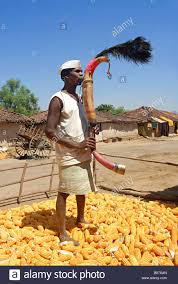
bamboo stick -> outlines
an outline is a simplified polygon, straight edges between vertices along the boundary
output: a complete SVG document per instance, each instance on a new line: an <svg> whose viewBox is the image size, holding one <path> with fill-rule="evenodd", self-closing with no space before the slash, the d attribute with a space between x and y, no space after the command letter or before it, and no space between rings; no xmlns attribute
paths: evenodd
<svg viewBox="0 0 178 284"><path fill-rule="evenodd" d="M53 159L52 167L51 172L50 182L49 187L49 196L50 194L52 189L52 185L54 173L55 161L55 159ZM48 197L48 192L47 195Z"/></svg>
<svg viewBox="0 0 178 284"><path fill-rule="evenodd" d="M36 164L38 165L32 165L28 164L28 168L40 166L44 166L52 164L53 163L51 160L51 162ZM3 169L1 170L0 168L0 172L7 171L11 170L24 168L24 164L23 166L14 167L12 168ZM56 164L58 163L56 162L55 162Z"/></svg>
<svg viewBox="0 0 178 284"><path fill-rule="evenodd" d="M27 169L28 164L26 163L25 162L24 168L22 174L20 185L20 187L18 199L18 203L20 203L22 193L24 180L26 171Z"/></svg>

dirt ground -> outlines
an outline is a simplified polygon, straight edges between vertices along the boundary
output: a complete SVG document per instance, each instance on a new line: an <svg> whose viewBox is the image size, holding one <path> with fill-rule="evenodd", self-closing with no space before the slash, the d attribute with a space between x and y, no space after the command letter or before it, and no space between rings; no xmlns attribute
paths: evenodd
<svg viewBox="0 0 178 284"><path fill-rule="evenodd" d="M126 165L126 172L124 176L113 173L97 163L96 171L97 175L97 187L102 186L116 192L123 189L132 189L142 191L162 192L171 191L178 199L178 137L167 137L151 140L143 138L136 140L124 141L112 143L97 143L97 151L110 155L116 156L118 157L105 157L108 159L115 162L119 162ZM26 161L15 159L0 160L0 186L20 180L22 169L15 169L19 166L23 166ZM46 197L45 192L49 190L50 177L43 177L33 181L25 182L23 190L23 195L31 195L30 199L23 198L24 201L33 202ZM47 165L54 157L49 158L51 159L41 160L27 160L28 165L40 165L37 167L27 168L25 179L48 175L51 171L51 165ZM0 207L14 206L14 198L18 196L19 188L19 184L2 187L0 189ZM56 190L59 182L57 173L59 172L56 164L55 167L55 174L53 182L52 190ZM9 171L1 171L9 168L16 168ZM166 163L173 163L173 165L169 165Z"/></svg>
<svg viewBox="0 0 178 284"><path fill-rule="evenodd" d="M135 190L144 191L153 191L157 192L160 191L173 190L177 188L177 196L178 194L178 137L173 137L167 138L168 137L155 140L151 140L143 139L119 142L110 144L100 143L98 150L101 152L109 154L115 156L127 157L130 159L125 158L105 157L114 162L118 162L122 164L126 165L126 172L124 176L118 175L107 170L101 166L102 165L97 164L97 183L110 188L116 189L120 189L130 188ZM172 163L175 165L169 165L166 163ZM131 159L129 158L135 158L139 160ZM157 161L155 163L150 161ZM142 160L148 160L146 161L140 161Z"/></svg>

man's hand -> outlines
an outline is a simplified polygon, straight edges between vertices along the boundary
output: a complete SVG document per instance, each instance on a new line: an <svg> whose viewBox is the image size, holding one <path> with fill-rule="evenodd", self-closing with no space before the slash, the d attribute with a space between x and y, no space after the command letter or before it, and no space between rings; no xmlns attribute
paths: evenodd
<svg viewBox="0 0 178 284"><path fill-rule="evenodd" d="M99 135L99 131L100 129L98 123L94 128L94 133L97 135Z"/></svg>
<svg viewBox="0 0 178 284"><path fill-rule="evenodd" d="M95 138L91 137L86 138L84 141L83 141L79 143L79 149L88 148L90 148L92 151L96 149L96 142Z"/></svg>

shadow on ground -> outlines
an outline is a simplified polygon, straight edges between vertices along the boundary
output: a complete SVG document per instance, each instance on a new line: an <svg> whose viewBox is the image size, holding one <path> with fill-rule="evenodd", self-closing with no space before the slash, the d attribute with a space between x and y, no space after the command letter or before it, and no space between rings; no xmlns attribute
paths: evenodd
<svg viewBox="0 0 178 284"><path fill-rule="evenodd" d="M38 229L38 226L41 225L45 229L53 230L55 235L58 235L58 225L57 227L58 222L57 218L56 211L55 209L50 209L46 210L42 209L44 210L40 210L33 212L26 212L25 215L22 220L22 224L21 227L28 227L28 226ZM76 223L76 217L70 216L66 216L66 229L69 230L70 230L77 226Z"/></svg>
<svg viewBox="0 0 178 284"><path fill-rule="evenodd" d="M101 189L117 194L131 195L135 197L140 197L146 200L157 200L173 202L177 204L178 204L178 185L173 187L165 189L161 191L154 192L148 191L141 191L130 188L126 188L119 190L116 191L118 192L113 191L113 188L106 187L104 186L100 186Z"/></svg>

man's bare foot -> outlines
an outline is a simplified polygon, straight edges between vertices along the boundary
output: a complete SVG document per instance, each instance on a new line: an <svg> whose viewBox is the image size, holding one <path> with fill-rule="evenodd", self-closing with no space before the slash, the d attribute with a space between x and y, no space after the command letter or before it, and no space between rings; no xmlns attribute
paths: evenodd
<svg viewBox="0 0 178 284"><path fill-rule="evenodd" d="M59 232L59 237L61 242L67 242L65 243L70 242L74 242L72 243L76 246L80 245L80 243L72 238L67 235L69 234L65 233L61 233L61 235Z"/></svg>
<svg viewBox="0 0 178 284"><path fill-rule="evenodd" d="M83 218L84 219L80 219L78 217L76 223L77 227L82 228L86 228L84 229L88 228L89 223Z"/></svg>
<svg viewBox="0 0 178 284"><path fill-rule="evenodd" d="M77 223L90 224L83 218L81 218L77 217L77 219L76 223Z"/></svg>

